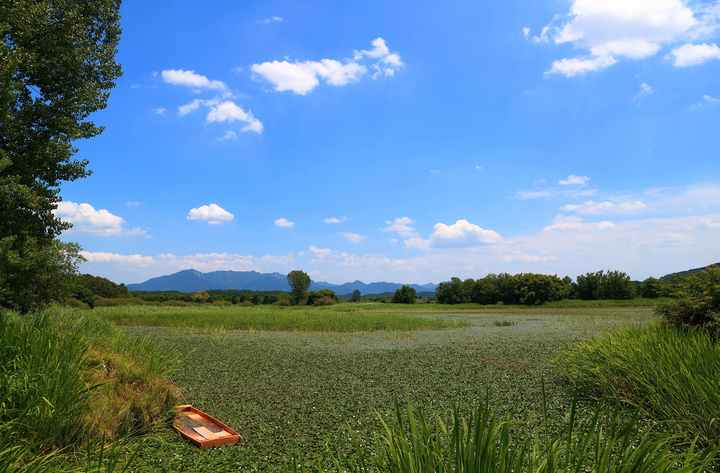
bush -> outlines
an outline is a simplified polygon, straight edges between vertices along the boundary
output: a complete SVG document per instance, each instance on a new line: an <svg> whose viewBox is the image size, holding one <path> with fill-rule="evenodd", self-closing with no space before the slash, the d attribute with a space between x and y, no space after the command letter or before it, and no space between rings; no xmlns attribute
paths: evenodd
<svg viewBox="0 0 720 473"><path fill-rule="evenodd" d="M316 306L325 305L331 305L337 303L337 297L333 290L327 289L322 289L308 294L307 300L307 305L312 305Z"/></svg>
<svg viewBox="0 0 720 473"><path fill-rule="evenodd" d="M393 303L411 304L415 303L417 298L417 294L415 289L407 285L403 285L395 291L392 300Z"/></svg>
<svg viewBox="0 0 720 473"><path fill-rule="evenodd" d="M717 445L720 438L720 393L717 383L720 378L720 346L707 334L700 331L681 331L659 325L625 329L584 342L559 358L558 364L563 376L583 395L589 395L596 398L613 400L639 409L646 415L660 423L671 427L680 435L691 442L697 435L704 443Z"/></svg>
<svg viewBox="0 0 720 473"><path fill-rule="evenodd" d="M657 308L657 313L663 317L667 324L673 327L682 329L697 328L704 329L715 337L720 337L720 268L711 268L690 276L679 290L680 299L669 304L662 305Z"/></svg>

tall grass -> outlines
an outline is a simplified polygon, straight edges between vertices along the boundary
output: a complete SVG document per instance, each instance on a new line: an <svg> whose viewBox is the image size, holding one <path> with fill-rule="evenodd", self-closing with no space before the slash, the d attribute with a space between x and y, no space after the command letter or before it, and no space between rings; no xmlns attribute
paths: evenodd
<svg viewBox="0 0 720 473"><path fill-rule="evenodd" d="M647 416L654 419L688 440L698 437L705 444L720 445L720 345L707 334L701 331L682 331L656 325L647 327L628 328L582 343L559 359L559 365L564 375L581 394L603 399L615 400L639 409Z"/></svg>
<svg viewBox="0 0 720 473"><path fill-rule="evenodd" d="M44 312L22 316L7 312L0 313L0 465L16 465L0 471L29 471L52 458L74 456L82 450L85 465L91 456L87 452L99 452L103 468L108 466L107 443L131 434L148 430L167 415L175 401L176 389L164 378L175 365L174 357L147 340L129 336L107 322L86 312L55 308ZM99 467L85 468L94 471Z"/></svg>
<svg viewBox="0 0 720 473"><path fill-rule="evenodd" d="M517 439L512 423L497 420L487 405L465 416L456 410L448 421L440 418L432 420L411 406L404 412L398 408L395 422L391 424L385 422L369 461L347 463L337 458L335 462L336 470L350 472L429 473L694 473L709 471L718 456L716 450L702 451L691 446L681 453L673 450L674 438L667 435L641 434L636 424L614 415L608 417L597 413L579 422L574 406L562 430L554 435L545 433L528 439Z"/></svg>
<svg viewBox="0 0 720 473"><path fill-rule="evenodd" d="M398 314L356 311L351 307L336 306L320 307L301 307L259 306L246 307L234 305L221 307L210 306L175 307L159 306L135 306L101 307L94 310L98 315L119 325L129 325L230 330L275 330L298 331L345 332L389 330L405 331L410 330L448 328L466 326L467 322L463 321Z"/></svg>

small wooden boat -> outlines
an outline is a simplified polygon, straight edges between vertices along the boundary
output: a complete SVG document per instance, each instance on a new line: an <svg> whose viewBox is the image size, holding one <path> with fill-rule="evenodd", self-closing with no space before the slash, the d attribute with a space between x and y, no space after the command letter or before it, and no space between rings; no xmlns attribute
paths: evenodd
<svg viewBox="0 0 720 473"><path fill-rule="evenodd" d="M206 413L189 405L180 405L176 407L176 416L172 427L185 438L201 448L209 448L238 443L241 439L240 435L225 424Z"/></svg>

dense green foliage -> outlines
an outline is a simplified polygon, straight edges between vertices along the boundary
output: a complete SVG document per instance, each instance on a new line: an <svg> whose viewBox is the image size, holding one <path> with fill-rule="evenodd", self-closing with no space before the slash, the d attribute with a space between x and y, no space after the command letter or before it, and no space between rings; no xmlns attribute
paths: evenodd
<svg viewBox="0 0 720 473"><path fill-rule="evenodd" d="M290 295L290 299L293 304L300 304L305 299L307 291L311 285L311 280L308 274L299 270L295 270L290 272L287 276L288 283L291 289Z"/></svg>
<svg viewBox="0 0 720 473"><path fill-rule="evenodd" d="M618 401L632 407L641 409L646 415L691 441L698 435L704 444L717 445L720 434L720 391L717 386L720 375L720 345L707 334L700 331L682 331L660 326L624 329L580 344L560 359L560 366L568 380L581 392L598 398Z"/></svg>
<svg viewBox="0 0 720 473"><path fill-rule="evenodd" d="M453 278L448 282L441 283L436 290L436 298L439 303L448 304L456 304L472 302L482 304L495 304L499 303L508 304L536 305L568 298L572 290L571 281L556 276L527 273L512 275L505 273L497 275L491 274L478 280L468 279L463 281L458 278Z"/></svg>
<svg viewBox="0 0 720 473"><path fill-rule="evenodd" d="M417 298L417 294L415 289L407 285L403 285L395 291L392 300L393 303L411 304L415 303Z"/></svg>
<svg viewBox="0 0 720 473"><path fill-rule="evenodd" d="M678 292L680 299L658 307L657 313L664 317L665 321L672 327L685 329L694 328L700 328L705 330L715 337L720 337L720 268L715 267L701 272L692 273L684 280Z"/></svg>
<svg viewBox="0 0 720 473"><path fill-rule="evenodd" d="M628 274L620 271L598 271L584 274L577 277L576 286L576 293L578 298L586 300L625 299L632 299L635 295L635 287Z"/></svg>
<svg viewBox="0 0 720 473"><path fill-rule="evenodd" d="M60 200L59 187L62 182L72 181L88 175L87 161L73 159L75 140L97 136L103 130L88 120L90 114L105 107L110 91L121 69L114 59L120 34L119 23L119 0L99 0L90 2L73 0L55 1L16 1L2 0L0 6L0 158L0 305L25 312L63 297L68 287L54 281L64 281L77 264L77 247L60 244L56 239L69 226L53 214Z"/></svg>
<svg viewBox="0 0 720 473"><path fill-rule="evenodd" d="M350 301L353 302L359 302L362 300L362 296L361 292L357 289L354 289L350 297Z"/></svg>
<svg viewBox="0 0 720 473"><path fill-rule="evenodd" d="M108 441L133 433L146 432L165 417L176 401L175 388L164 379L176 365L174 355L160 348L149 339L130 336L108 323L89 314L60 309L49 309L44 312L21 316L8 312L0 312L0 431L4 430L0 440L0 451L6 446L29 455L63 449L74 453L103 440ZM72 471L63 467L60 471Z"/></svg>

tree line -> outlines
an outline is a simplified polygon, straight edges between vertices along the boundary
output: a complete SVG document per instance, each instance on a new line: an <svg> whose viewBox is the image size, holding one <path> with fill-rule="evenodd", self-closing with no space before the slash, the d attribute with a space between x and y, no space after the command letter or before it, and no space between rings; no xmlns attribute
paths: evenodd
<svg viewBox="0 0 720 473"><path fill-rule="evenodd" d="M599 300L613 300L631 299L638 296L647 298L672 297L675 292L675 284L654 278L649 278L641 282L633 281L627 273L620 271L599 271L582 274L575 281L569 277L530 273L511 274L505 273L488 275L482 278L462 280L456 277L446 282L439 284L436 290L437 303L448 304L472 303L485 304L511 304L536 305L566 299Z"/></svg>

